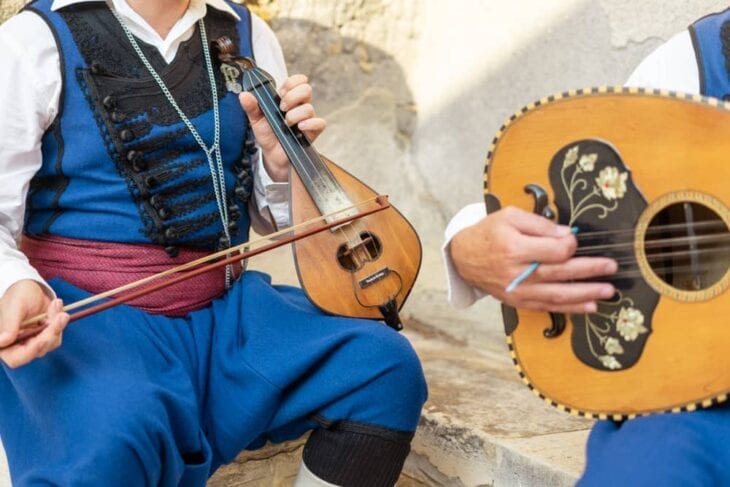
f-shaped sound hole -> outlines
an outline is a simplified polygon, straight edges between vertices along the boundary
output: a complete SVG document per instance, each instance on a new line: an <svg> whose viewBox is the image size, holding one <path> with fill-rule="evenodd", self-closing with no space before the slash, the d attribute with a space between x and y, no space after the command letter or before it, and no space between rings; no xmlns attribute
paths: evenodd
<svg viewBox="0 0 730 487"><path fill-rule="evenodd" d="M382 243L376 235L368 231L359 232L356 242L350 241L339 246L337 253L337 259L340 265L345 269L351 272L355 272L368 262L375 261L382 253Z"/></svg>

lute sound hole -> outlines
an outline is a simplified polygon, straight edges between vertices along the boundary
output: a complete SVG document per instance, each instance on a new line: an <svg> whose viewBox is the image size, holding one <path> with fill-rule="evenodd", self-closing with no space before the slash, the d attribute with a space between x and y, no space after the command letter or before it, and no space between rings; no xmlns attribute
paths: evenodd
<svg viewBox="0 0 730 487"><path fill-rule="evenodd" d="M730 260L730 235L727 220L727 209L717 201L708 196L693 193L694 197L689 200L669 202L651 216L641 238L640 246L637 250L640 263L650 284L661 293L675 299L686 301L693 301L710 299L722 292L728 287L728 272Z"/></svg>

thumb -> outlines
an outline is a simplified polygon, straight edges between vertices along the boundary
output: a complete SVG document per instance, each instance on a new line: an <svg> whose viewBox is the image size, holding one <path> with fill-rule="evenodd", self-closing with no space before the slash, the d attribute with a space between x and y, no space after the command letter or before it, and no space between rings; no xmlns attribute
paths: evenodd
<svg viewBox="0 0 730 487"><path fill-rule="evenodd" d="M249 120L252 125L256 124L264 118L264 115L261 110L255 96L248 92L243 91L239 95L239 101Z"/></svg>
<svg viewBox="0 0 730 487"><path fill-rule="evenodd" d="M572 234L571 227L564 225L560 225L542 216L522 210L516 209L507 217L513 226L523 234L534 236L560 238L568 236Z"/></svg>
<svg viewBox="0 0 730 487"><path fill-rule="evenodd" d="M2 299L0 302L0 349L12 344L15 340L18 334L20 324L25 314L22 303L15 299Z"/></svg>

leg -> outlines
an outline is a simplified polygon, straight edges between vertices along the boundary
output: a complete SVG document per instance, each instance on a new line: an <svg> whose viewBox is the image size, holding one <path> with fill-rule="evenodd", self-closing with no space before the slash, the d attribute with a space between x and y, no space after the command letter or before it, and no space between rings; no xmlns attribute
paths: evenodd
<svg viewBox="0 0 730 487"><path fill-rule="evenodd" d="M730 450L727 446L730 442L730 406L726 405L690 413L666 414L643 417L617 424L604 420L595 425L588 441L586 470L579 484L581 486L611 486L615 485L630 486L685 486L730 485Z"/></svg>
<svg viewBox="0 0 730 487"><path fill-rule="evenodd" d="M260 274L248 273L229 295L238 301L235 306L219 303L213 349L222 352L212 354L209 404L213 407L207 412L213 424L216 451L221 452L221 462L228 462L243 448L257 446L262 439L281 441L299 436L309 429L315 428L305 449L304 457L307 468L317 476L334 485L393 485L402 467L426 397L426 386L419 360L407 340L394 331L376 322L329 316L316 309L299 290L292 288L272 288ZM242 323L241 327L229 326L231 322ZM234 309L243 316L233 316Z"/></svg>
<svg viewBox="0 0 730 487"><path fill-rule="evenodd" d="M177 485L191 480L191 485L203 486L208 476L210 456L198 426L198 408L189 370L179 359L181 346L150 327L170 325L167 320L147 319L145 314L130 308L120 307L70 325L65 335L62 347L43 358L16 370L3 369L0 373L0 431L6 450L14 485L67 485L82 486ZM84 297L83 293L60 282L51 281L56 291L66 302Z"/></svg>

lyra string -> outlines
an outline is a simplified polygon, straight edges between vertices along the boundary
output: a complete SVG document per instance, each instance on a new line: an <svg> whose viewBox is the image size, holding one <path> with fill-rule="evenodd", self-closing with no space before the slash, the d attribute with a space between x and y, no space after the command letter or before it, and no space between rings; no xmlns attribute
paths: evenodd
<svg viewBox="0 0 730 487"><path fill-rule="evenodd" d="M249 82L252 86L261 86L256 92L259 96L259 104L267 119L271 121L270 125L278 135L278 139L292 159L292 163L298 168L299 177L304 181L309 182L305 186L314 192L314 196L318 197L321 202L340 193L344 195L342 188L337 184L335 178L323 162L318 158L320 163L317 169L317 164L308 153L293 130L286 122L284 115L279 109L275 98L265 86L269 80L263 76L257 67L244 70L243 75L247 77ZM338 229L349 242L354 237L346 234L346 228Z"/></svg>
<svg viewBox="0 0 730 487"><path fill-rule="evenodd" d="M259 105L274 130L278 135L278 139L292 159L292 163L297 169L300 178L310 184L305 184L321 202L334 197L336 202L344 199L335 197L339 195L347 196L339 185L329 169L318 156L316 162L304 148L300 139L286 121L284 115L279 109L277 101L270 90L265 85L271 81L262 75L259 69L254 67L242 70L248 84L259 89L254 89L254 95L258 94ZM359 248L367 254L367 261L371 257L367 248L363 248L361 235L371 233L367 231L367 224L359 220L350 224L341 226L336 229L354 252ZM392 297L384 296L381 291L380 299L383 303ZM302 134L308 144L306 135Z"/></svg>

